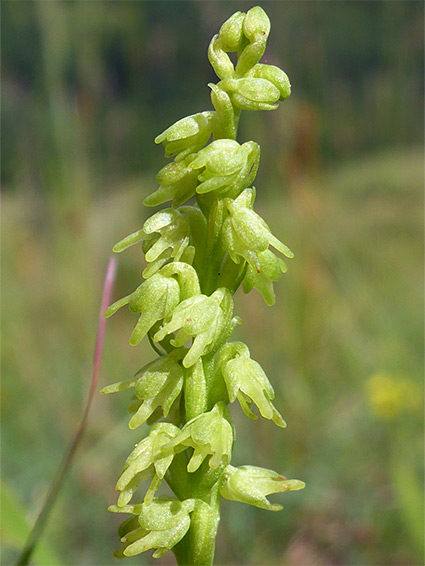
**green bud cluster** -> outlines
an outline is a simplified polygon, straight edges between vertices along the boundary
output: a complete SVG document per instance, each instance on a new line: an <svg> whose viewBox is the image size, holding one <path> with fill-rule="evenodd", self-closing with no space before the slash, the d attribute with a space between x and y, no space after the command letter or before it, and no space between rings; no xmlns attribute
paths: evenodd
<svg viewBox="0 0 425 566"><path fill-rule="evenodd" d="M273 404L274 390L265 373L244 343L228 341L240 319L234 315L233 295L242 284L243 291L258 290L270 306L275 300L273 285L287 269L277 252L290 259L294 255L271 231L265 222L253 209L256 193L252 185L260 162L260 147L253 141L238 144L236 134L241 110L272 110L291 93L287 75L277 67L260 63L270 29L269 18L259 6L245 13L237 12L225 22L209 44L208 57L220 81L210 85L213 111L200 112L177 121L155 139L174 160L160 170L156 178L159 186L144 202L148 207L170 202L171 206L152 215L139 230L117 243L113 251L120 252L137 243L141 243L147 264L142 273L144 281L129 295L117 301L106 310L105 316L110 316L124 305L139 316L130 338L130 344L136 345L146 336L159 357L138 371L133 378L105 387L102 394L134 389L129 408L131 430L146 423L151 426L149 434L138 443L127 459L116 486L120 494L111 511L131 514L118 530L122 545L116 556L131 556L154 548L154 558L172 550L179 564L212 565L221 497L276 511L282 506L269 503L267 496L274 493L302 489L303 482L286 478L270 470L251 466L233 467L230 463L235 434L228 407L237 400L245 414L252 419L258 418L253 405L261 416L284 428L287 424ZM150 482L143 498L136 503L130 503L140 484ZM158 497L156 493L165 480L175 497ZM233 52L237 54L236 66L228 54Z"/></svg>

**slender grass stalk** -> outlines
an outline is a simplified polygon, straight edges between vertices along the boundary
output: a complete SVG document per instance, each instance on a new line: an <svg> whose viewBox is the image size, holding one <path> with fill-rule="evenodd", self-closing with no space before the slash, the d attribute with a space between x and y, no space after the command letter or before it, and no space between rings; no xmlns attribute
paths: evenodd
<svg viewBox="0 0 425 566"><path fill-rule="evenodd" d="M129 410L132 415L129 425L133 430L146 422L152 426L149 435L138 443L128 458L116 486L120 494L111 511L130 515L118 529L122 545L116 557L132 556L153 548L155 559L172 550L179 564L206 566L213 564L215 541L220 515L220 497L278 511L282 506L268 502L267 494L303 489L303 482L286 478L271 470L252 466L233 467L230 463L235 434L227 405L237 400L248 417L256 419L252 404L256 405L261 416L284 428L286 424L273 404L274 390L260 365L251 358L249 348L241 342L228 342L234 329L241 321L233 312L233 295L241 284L246 293L256 288L270 306L274 303L273 284L286 269L285 262L271 251L270 246L288 258L293 256L289 248L273 235L265 222L253 210L256 192L252 185L259 165L260 147L251 140L240 145L236 140L241 110L274 110L290 93L290 83L285 73L277 67L260 63L270 29L269 18L259 6L245 13L237 12L225 22L209 44L208 57L219 79L218 84L209 84L214 111L204 111L179 120L156 138L154 142L163 144L166 156L175 158L157 174L158 189L144 200L146 206L156 206L171 201L172 207L158 211L145 222L143 228L119 242L113 251L120 252L137 243L142 243L147 265L142 274L145 279L134 292L111 305L104 315L109 317L124 305L140 315L130 338L130 344L137 345L146 335L158 357L136 373L135 377L103 388L103 394L134 388ZM150 479L151 483L141 501L130 503L140 483ZM176 497L155 497L156 492L164 479ZM237 64L233 65L228 52L237 52Z"/></svg>
<svg viewBox="0 0 425 566"><path fill-rule="evenodd" d="M33 527L30 532L24 547L16 563L19 566L23 566L28 564L35 549L43 533L56 500L59 494L65 478L70 467L85 430L89 413L99 378L103 348L105 329L105 323L104 312L111 299L116 270L116 262L115 258L111 258L108 264L105 279L100 312L98 328L94 352L93 367L89 392L81 421L78 424L69 443L66 451L49 489L42 507Z"/></svg>

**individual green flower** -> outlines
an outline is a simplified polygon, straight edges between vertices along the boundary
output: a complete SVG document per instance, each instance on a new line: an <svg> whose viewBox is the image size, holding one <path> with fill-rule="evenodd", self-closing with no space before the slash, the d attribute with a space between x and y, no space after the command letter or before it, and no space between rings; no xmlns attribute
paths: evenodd
<svg viewBox="0 0 425 566"><path fill-rule="evenodd" d="M171 200L174 208L187 201L195 194L195 190L198 183L197 177L198 173L189 166L193 160L196 154L191 154L181 161L170 163L161 169L157 175L156 180L159 185L158 189L144 200L145 206L155 206Z"/></svg>
<svg viewBox="0 0 425 566"><path fill-rule="evenodd" d="M251 410L252 401L257 406L262 416L267 419L271 419L277 425L283 428L286 427L286 423L271 401L274 399L275 395L273 388L260 365L255 361L250 358L250 352L247 346L241 342L231 342L222 347L217 356L215 363L217 370L221 372L226 385L230 403L233 403L237 398L246 415L251 418L256 419L257 417Z"/></svg>
<svg viewBox="0 0 425 566"><path fill-rule="evenodd" d="M127 304L132 312L141 314L130 338L130 345L137 345L151 328L159 321L170 315L181 300L199 292L199 284L196 272L190 265L179 262L167 265L139 286L134 292L112 304L105 312L106 317L113 315L118 309ZM181 275L180 280L174 277L175 274Z"/></svg>
<svg viewBox="0 0 425 566"><path fill-rule="evenodd" d="M259 63L248 71L245 76L250 77L265 79L274 85L279 90L280 94L279 100L283 101L290 96L291 91L291 87L289 79L285 72L276 66L263 64Z"/></svg>
<svg viewBox="0 0 425 566"><path fill-rule="evenodd" d="M230 98L234 105L242 109L254 111L267 110L275 110L278 106L277 102L280 98L281 94L279 89L271 82L263 78L254 78L227 79L220 82L217 86L229 94Z"/></svg>
<svg viewBox="0 0 425 566"><path fill-rule="evenodd" d="M188 447L195 449L186 468L189 473L194 472L199 468L207 456L211 455L209 462L209 466L213 469L227 465L230 460L230 456L233 442L233 432L232 427L229 422L224 416L224 404L220 402L215 405L211 411L197 416L186 423L180 433L164 447L164 451L172 450L177 453L183 451Z"/></svg>
<svg viewBox="0 0 425 566"><path fill-rule="evenodd" d="M161 320L170 314L179 303L180 299L180 291L178 281L171 277L165 277L160 273L156 273L139 286L134 292L112 304L105 312L105 316L108 317L115 313L118 309L127 304L132 312L137 313L141 313L139 319L131 335L130 340L130 345L137 345L157 321Z"/></svg>
<svg viewBox="0 0 425 566"><path fill-rule="evenodd" d="M161 211L148 218L141 229L120 240L113 248L114 253L119 253L136 244L142 242L145 257L149 264L142 273L143 277L147 278L153 275L166 263L171 260L192 264L194 259L196 249L199 255L203 250L206 237L207 224L205 217L199 209L193 206L183 206L176 209L172 208Z"/></svg>
<svg viewBox="0 0 425 566"><path fill-rule="evenodd" d="M287 271L287 267L284 261L276 256L270 249L256 254L258 262L257 269L248 264L246 274L243 280L243 289L246 294L254 288L260 292L264 299L267 305L272 306L275 302L275 297L273 283L279 280L282 274Z"/></svg>
<svg viewBox="0 0 425 566"><path fill-rule="evenodd" d="M240 258L244 258L255 271L260 272L260 264L257 253L267 251L269 244L290 259L294 256L290 249L273 235L264 220L251 209L254 196L252 189L247 189L235 200L225 198L225 204L230 214L223 224L223 237L224 243L232 259L236 263L240 263Z"/></svg>
<svg viewBox="0 0 425 566"><path fill-rule="evenodd" d="M166 209L155 214L145 222L142 229L129 235L120 241L114 246L113 251L118 253L139 242L143 241L146 261L152 264L144 271L143 276L148 277L155 273L170 259L180 260L190 244L190 224L189 217L178 210L174 209Z"/></svg>
<svg viewBox="0 0 425 566"><path fill-rule="evenodd" d="M155 138L155 143L162 143L165 149L165 156L170 157L176 154L175 162L181 161L190 154L198 151L206 144L211 136L214 127L215 117L215 112L211 111L206 111L182 118Z"/></svg>
<svg viewBox="0 0 425 566"><path fill-rule="evenodd" d="M175 337L171 340L171 344L177 348L183 346L189 338L194 338L193 343L183 360L183 366L189 367L196 363L200 357L211 351L231 320L233 311L233 303L229 289L219 288L209 297L202 294L195 296L183 301L173 310L165 324L153 337L155 341L162 341L168 334L178 331Z"/></svg>
<svg viewBox="0 0 425 566"><path fill-rule="evenodd" d="M226 194L231 191L236 190L238 194L250 184L255 176L258 167L259 159L259 146L254 142L247 142L241 145L236 141L228 139L220 139L213 142L208 146L199 152L190 166L195 170L203 169L197 176L200 183L195 190L199 194L207 193L211 191L218 191L222 194Z"/></svg>
<svg viewBox="0 0 425 566"><path fill-rule="evenodd" d="M143 401L137 410L130 420L129 427L132 429L136 428L145 422L154 412L157 408L161 407L163 416L167 417L169 412L175 401L179 398L183 385L183 369L178 360L182 358L184 354L185 350L175 350L169 354L160 357L145 366L136 374L135 378L113 384L102 389L100 393L112 393L133 387L135 388L135 397Z"/></svg>
<svg viewBox="0 0 425 566"><path fill-rule="evenodd" d="M190 514L196 505L196 500L192 499L181 501L174 498L156 498L148 506L146 503L126 506L121 508L116 506L110 506L108 510L118 513L131 513L137 515L123 522L120 528L119 533L123 547L114 555L118 557L133 556L151 549L156 549L153 554L153 558L160 558L175 546L186 534L190 526Z"/></svg>
<svg viewBox="0 0 425 566"><path fill-rule="evenodd" d="M220 487L220 492L223 497L229 500L243 502L257 507L274 511L278 511L282 509L282 505L272 504L267 500L267 495L288 491L295 491L305 488L304 482L297 480L289 480L283 476L271 470L247 465L236 468L230 465L224 471Z"/></svg>
<svg viewBox="0 0 425 566"><path fill-rule="evenodd" d="M183 206L176 209L168 209L158 212L145 222L143 229L151 239L144 248L146 260L150 263L143 272L144 277L149 277L170 260L190 264L195 263L205 247L207 224L204 216L199 209L192 206Z"/></svg>
<svg viewBox="0 0 425 566"><path fill-rule="evenodd" d="M116 484L116 490L121 492L117 503L119 507L126 505L131 499L134 493L137 489L140 483L151 477L153 478L150 486L145 496L145 502L151 501L174 457L173 453L169 452L165 453L162 448L168 444L170 440L180 433L180 429L171 423L158 423L152 427L148 436L138 443L127 459L122 472Z"/></svg>

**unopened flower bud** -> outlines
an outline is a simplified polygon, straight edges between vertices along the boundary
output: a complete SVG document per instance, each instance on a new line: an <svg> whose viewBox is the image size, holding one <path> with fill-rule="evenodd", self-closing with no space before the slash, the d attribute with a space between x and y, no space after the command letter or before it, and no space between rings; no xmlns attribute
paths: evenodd
<svg viewBox="0 0 425 566"><path fill-rule="evenodd" d="M265 79L271 83L279 90L280 94L279 100L283 101L291 95L291 87L289 79L285 72L279 68L273 65L257 64L246 73L246 77L251 77Z"/></svg>
<svg viewBox="0 0 425 566"><path fill-rule="evenodd" d="M206 457L210 454L209 464L210 468L214 469L218 467L227 465L230 460L230 456L233 442L233 433L231 425L224 416L224 407L223 403L217 403L211 411L200 415L194 418L187 423L176 437L165 446L165 449L172 449L176 452L184 451L187 447L192 447L194 451L187 467L188 472L194 472L199 468Z"/></svg>
<svg viewBox="0 0 425 566"><path fill-rule="evenodd" d="M261 7L257 6L250 9L247 13L243 23L243 32L249 41L253 42L262 37L267 41L271 26L270 21L264 10Z"/></svg>
<svg viewBox="0 0 425 566"><path fill-rule="evenodd" d="M155 144L163 143L166 158L177 154L176 162L181 161L191 153L198 151L207 143L212 133L215 116L215 112L211 111L206 111L183 118L171 126L155 138Z"/></svg>
<svg viewBox="0 0 425 566"><path fill-rule="evenodd" d="M236 75L240 77L244 76L252 67L258 63L265 51L267 40L270 30L270 21L263 9L259 7L255 7L247 12L243 25L243 32L246 38L249 40L250 44L245 47L240 56L236 68Z"/></svg>
<svg viewBox="0 0 425 566"><path fill-rule="evenodd" d="M247 465L236 468L229 465L225 470L220 488L220 492L223 497L233 501L237 501L250 504L260 508L276 511L283 509L281 505L271 504L267 499L267 495L288 491L295 491L305 488L304 482L297 480L290 480L271 470Z"/></svg>
<svg viewBox="0 0 425 566"><path fill-rule="evenodd" d="M280 90L271 82L263 78L242 78L238 79L229 79L219 83L219 87L228 92L233 103L240 108L253 111L264 110L274 110L279 106L275 103L280 99Z"/></svg>
<svg viewBox="0 0 425 566"><path fill-rule="evenodd" d="M243 37L243 25L246 15L245 13L239 11L235 13L227 20L223 23L219 31L219 38L222 48L227 52L235 52L239 50L241 46Z"/></svg>

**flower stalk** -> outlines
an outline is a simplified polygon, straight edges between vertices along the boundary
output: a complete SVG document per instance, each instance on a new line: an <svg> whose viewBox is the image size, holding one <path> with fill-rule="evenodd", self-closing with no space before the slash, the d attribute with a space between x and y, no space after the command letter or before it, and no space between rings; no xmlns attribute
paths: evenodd
<svg viewBox="0 0 425 566"><path fill-rule="evenodd" d="M290 93L289 79L281 69L260 63L270 29L269 18L259 6L245 13L237 12L225 22L209 44L208 57L219 79L218 84L210 84L213 109L180 119L156 138L155 142L163 145L166 157L175 158L155 177L160 187L144 200L146 206L170 205L149 218L140 230L126 237L113 248L118 252L141 242L148 266L143 271L144 281L130 294L109 307L104 315L110 316L124 305L139 316L129 342L136 346L146 335L159 357L139 370L133 378L105 387L102 394L134 389L129 409L132 414L129 425L133 430L146 422L152 426L147 437L140 441L128 458L116 486L120 494L111 511L130 514L118 530L122 545L116 556L125 557L153 549L155 558L173 550L179 564L206 566L213 564L215 540L220 514L220 497L278 511L282 506L268 502L267 494L302 489L303 482L286 478L271 470L250 466L235 467L230 464L234 435L228 405L237 401L249 418L256 419L255 406L261 416L284 428L287 424L273 404L274 390L266 375L245 344L228 341L241 318L233 315L233 295L242 284L243 291L258 290L270 306L275 302L273 286L287 267L277 252L291 259L293 255L289 248L273 235L265 222L253 209L256 193L252 185L260 162L260 148L253 140L240 144L236 139L241 110L274 110ZM158 497L155 493L164 481L171 488L175 497ZM132 504L140 484L151 481L142 499ZM237 64L232 64L229 52L237 52Z"/></svg>

